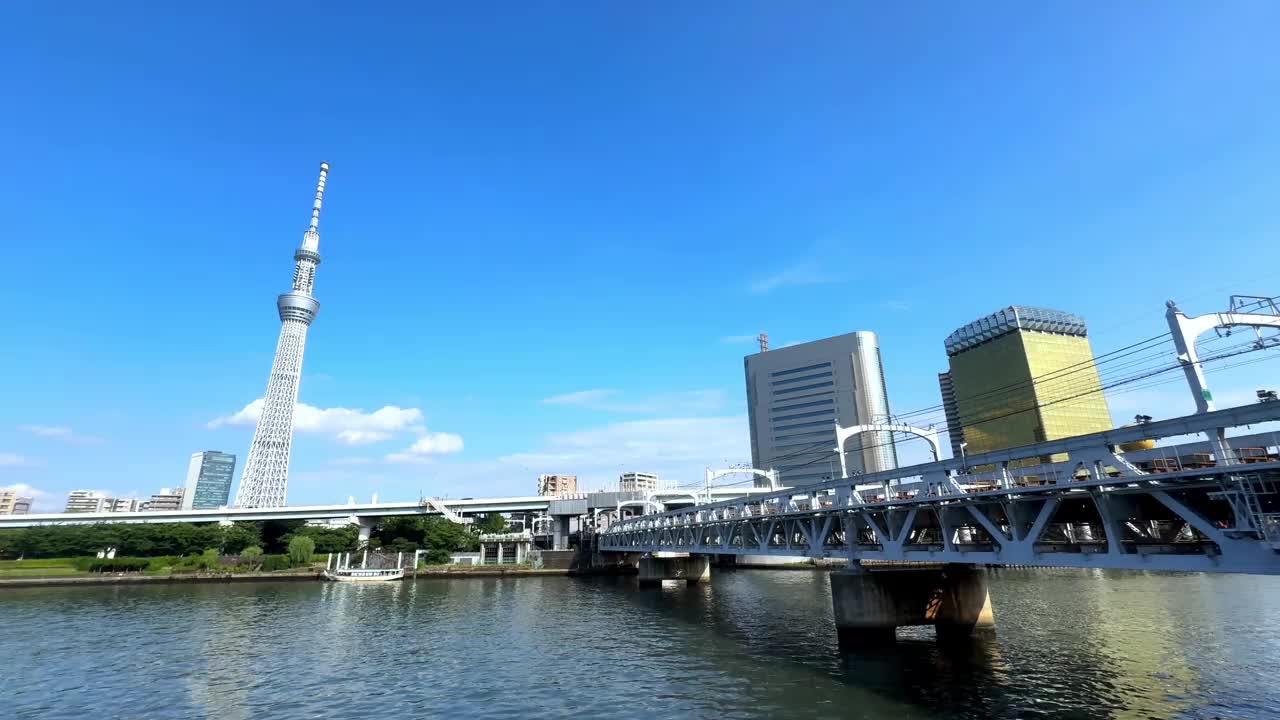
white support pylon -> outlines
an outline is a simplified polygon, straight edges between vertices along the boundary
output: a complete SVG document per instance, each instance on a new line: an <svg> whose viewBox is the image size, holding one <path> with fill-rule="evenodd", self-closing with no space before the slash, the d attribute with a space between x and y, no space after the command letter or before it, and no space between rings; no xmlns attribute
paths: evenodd
<svg viewBox="0 0 1280 720"><path fill-rule="evenodd" d="M312 294L316 267L320 264L318 224L328 169L328 163L322 163L309 227L305 232L302 244L294 253L295 267L292 289L277 298L277 307L282 326L263 404L235 500L235 507L252 508L285 506L295 404L297 400L307 332L318 311L319 304Z"/></svg>

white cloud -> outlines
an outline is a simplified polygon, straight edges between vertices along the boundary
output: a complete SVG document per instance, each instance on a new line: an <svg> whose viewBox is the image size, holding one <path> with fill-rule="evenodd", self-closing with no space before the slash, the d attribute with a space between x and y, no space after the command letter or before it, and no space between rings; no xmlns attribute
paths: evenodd
<svg viewBox="0 0 1280 720"><path fill-rule="evenodd" d="M583 406L599 402L611 396L615 395L620 391L612 389L592 389L562 394L549 397L542 400L542 404L563 405L572 405Z"/></svg>
<svg viewBox="0 0 1280 720"><path fill-rule="evenodd" d="M391 438L392 434L389 432L370 430L345 430L338 433L336 437L340 442L349 445L357 445L370 444L384 441Z"/></svg>
<svg viewBox="0 0 1280 720"><path fill-rule="evenodd" d="M827 268L824 263L816 259L807 259L795 263L774 274L755 280L749 287L750 291L757 294L763 294L782 287L822 284L843 281L843 276Z"/></svg>
<svg viewBox="0 0 1280 720"><path fill-rule="evenodd" d="M909 303L899 300L889 300L882 303L883 307L890 310L899 311L906 311L911 309L911 305Z"/></svg>
<svg viewBox="0 0 1280 720"><path fill-rule="evenodd" d="M655 472L665 480L683 486L702 484L704 468L728 466L751 461L746 415L707 417L675 417L617 422L580 430L545 435L526 452L514 452L500 458L464 460L466 453L444 453L439 451L463 448L462 438L441 432L420 438L413 448L381 457L336 459L316 468L291 473L291 502L343 502L349 494L364 498L376 491L382 500L409 499L425 495L460 497L526 496L534 494L538 474L557 472L577 474L582 491L616 488L619 473L631 470Z"/></svg>
<svg viewBox="0 0 1280 720"><path fill-rule="evenodd" d="M30 459L15 453L7 452L0 452L0 467L13 467L30 466L34 464Z"/></svg>
<svg viewBox="0 0 1280 720"><path fill-rule="evenodd" d="M606 412L643 415L648 414L677 415L694 414L719 410L725 403L725 393L720 390L708 389L662 393L639 397L628 397L622 391L614 389L592 389L552 396L542 400L543 404L571 406Z"/></svg>
<svg viewBox="0 0 1280 720"><path fill-rule="evenodd" d="M665 479L683 485L701 483L703 468L750 461L747 421L745 416L719 417L679 417L614 423L591 429L546 435L542 447L534 451L517 453L500 458L500 462L519 467L535 476L541 473L563 472L578 475L580 488L602 488L614 486L620 473L631 470L657 473Z"/></svg>
<svg viewBox="0 0 1280 720"><path fill-rule="evenodd" d="M322 409L299 402L295 407L294 428L296 432L313 433L331 435L341 443L354 446L381 442L392 438L396 433L410 431L423 432L423 414L420 409L386 406L370 413L359 409L337 408ZM210 429L226 426L251 426L256 425L265 401L260 397L233 415L218 418L208 423Z"/></svg>
<svg viewBox="0 0 1280 720"><path fill-rule="evenodd" d="M377 461L372 458L362 457L344 457L331 460L326 464L334 466L360 466L373 464Z"/></svg>
<svg viewBox="0 0 1280 720"><path fill-rule="evenodd" d="M62 508L57 507L58 503L52 494L24 483L17 483L0 486L0 490L12 491L19 497L32 497L32 512L56 512Z"/></svg>
<svg viewBox="0 0 1280 720"><path fill-rule="evenodd" d="M443 432L425 433L408 448L404 452L388 454L384 459L388 462L395 463L425 463L432 461L432 456L456 453L462 451L464 447L463 439L460 435Z"/></svg>
<svg viewBox="0 0 1280 720"><path fill-rule="evenodd" d="M59 439L72 444L85 445L100 444L105 441L100 437L78 433L66 426L53 426L33 424L19 425L18 430L40 437Z"/></svg>
<svg viewBox="0 0 1280 720"><path fill-rule="evenodd" d="M720 338L719 342L722 344L742 344L757 341L757 335L732 335Z"/></svg>

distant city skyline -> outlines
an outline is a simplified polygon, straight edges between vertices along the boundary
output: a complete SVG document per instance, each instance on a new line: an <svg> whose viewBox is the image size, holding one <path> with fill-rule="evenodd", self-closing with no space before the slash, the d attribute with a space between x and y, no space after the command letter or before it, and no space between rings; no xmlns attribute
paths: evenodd
<svg viewBox="0 0 1280 720"><path fill-rule="evenodd" d="M322 45L278 52L298 14L288 7L215 8L199 19L174 10L87 7L73 16L36 4L4 10L0 63L39 70L11 77L0 193L0 231L17 241L0 251L0 305L8 309L0 418L0 485L55 511L76 488L139 499L181 484L183 462L198 447L245 454L263 405L263 378L281 325L264 299L278 294L319 160L332 162L342 187L327 200L323 338L310 343L295 417L288 499L293 504L379 497L523 495L541 473L576 474L580 488L614 487L621 472L641 467L676 485L700 485L704 468L751 462L741 364L763 330L774 348L862 329L878 333L895 414L937 406L946 334L1011 303L1058 308L1085 317L1096 355L1165 331L1163 302L1172 297L1191 315L1225 310L1230 293L1277 295L1274 189L1280 182L1280 101L1260 91L1280 69L1272 38L1280 7L1183 5L1153 15L1137 7L1045 7L1029 18L986 8L817 6L800 17L784 6L744 6L731 24L712 7L504 9L518 36L494 31L490 12L409 7L393 26L343 11L314 11L301 20ZM1115 424L1192 412L1193 400L1179 377L1131 387L1107 398ZM1248 403L1275 375L1272 360L1208 375L1219 405ZM900 465L925 459L923 443L899 442ZM1231 262L1207 262L1208 248L1228 249Z"/></svg>

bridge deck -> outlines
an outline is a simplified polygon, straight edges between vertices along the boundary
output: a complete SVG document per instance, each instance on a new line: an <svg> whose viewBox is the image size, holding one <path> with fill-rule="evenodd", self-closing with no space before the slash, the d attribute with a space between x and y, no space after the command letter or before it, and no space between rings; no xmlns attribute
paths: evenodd
<svg viewBox="0 0 1280 720"><path fill-rule="evenodd" d="M763 495L639 517L614 523L601 534L599 546L603 552L651 553L660 551L739 555L840 556L855 560L943 562L1267 573L1280 573L1280 461L1236 458L1221 445L1212 464L1167 472L1145 472L1115 450L1121 443L1206 432L1212 443L1223 429L1280 419L1280 402L1247 406L969 457L970 472L956 459L859 477L839 479ZM1066 454L1067 462L1043 463L1043 457Z"/></svg>

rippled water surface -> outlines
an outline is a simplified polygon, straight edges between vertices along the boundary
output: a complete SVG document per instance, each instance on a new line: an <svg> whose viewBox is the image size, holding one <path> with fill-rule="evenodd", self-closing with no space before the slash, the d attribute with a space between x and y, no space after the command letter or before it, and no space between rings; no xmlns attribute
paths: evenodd
<svg viewBox="0 0 1280 720"><path fill-rule="evenodd" d="M0 718L379 718L668 717L763 718L1280 718L1280 579L1242 576L1126 574L1085 571L1003 571L992 577L997 632L956 650L937 647L926 629L903 630L897 646L872 653L842 654L836 646L827 576L819 571L717 571L708 585L639 591L633 578L432 579L372 586L307 583L25 589L0 591Z"/></svg>

